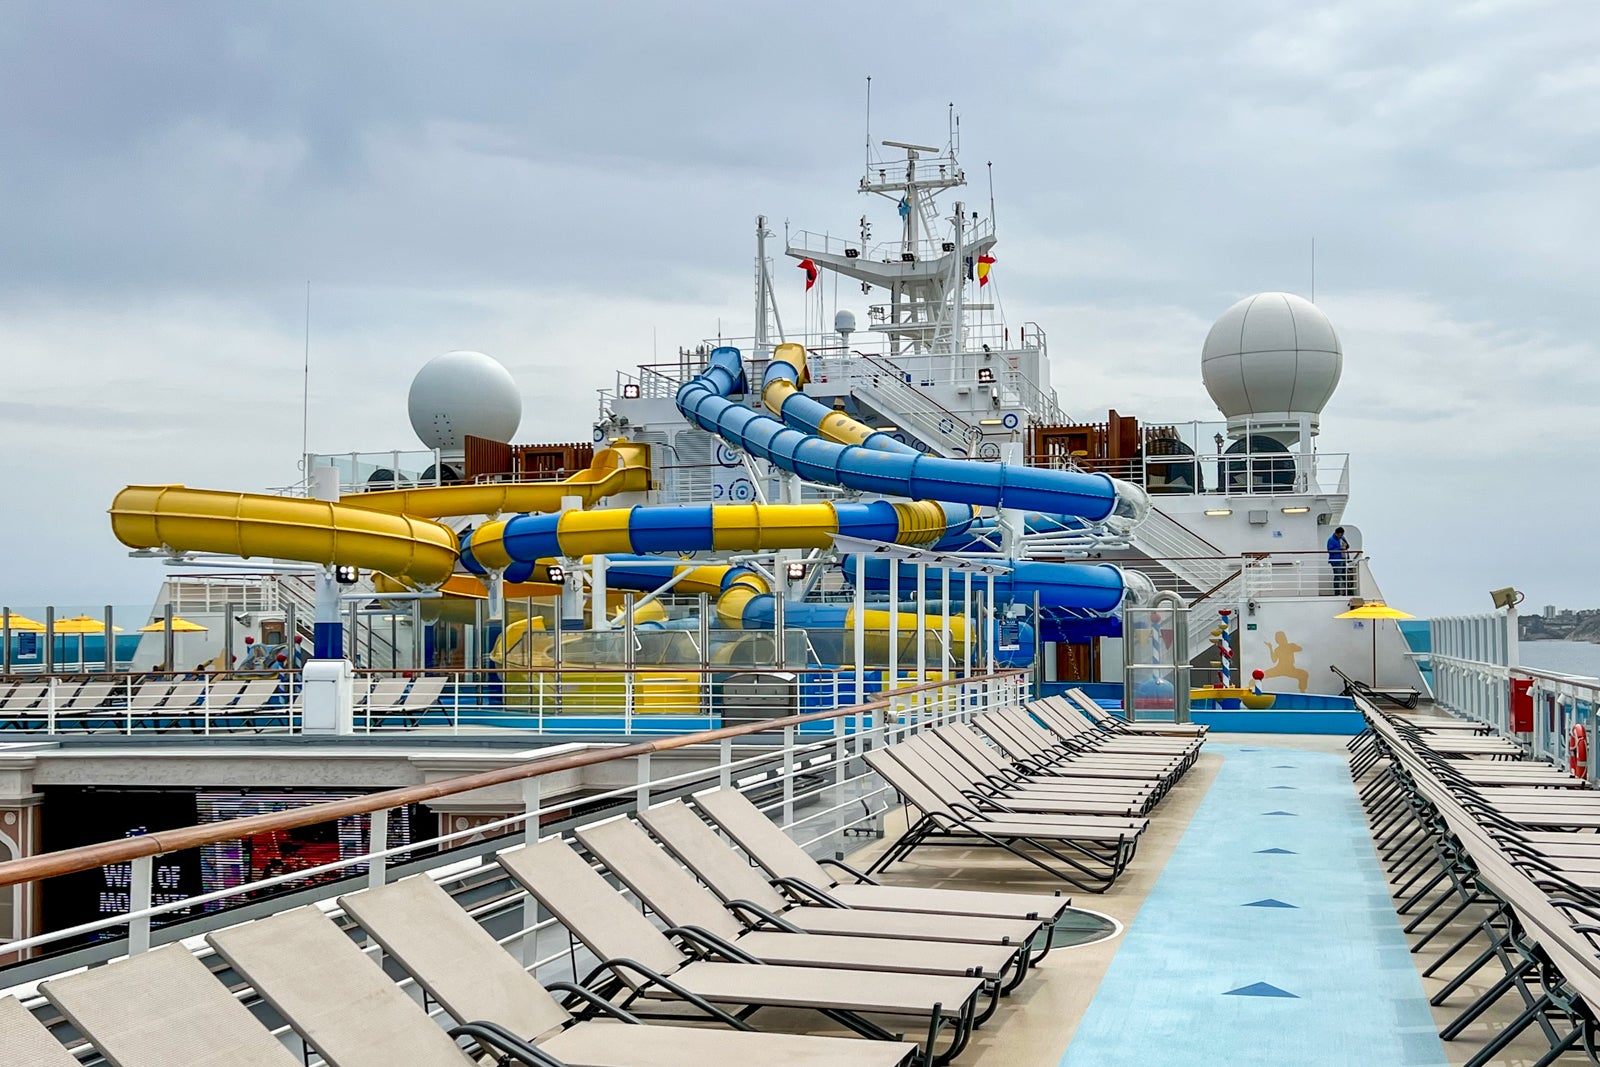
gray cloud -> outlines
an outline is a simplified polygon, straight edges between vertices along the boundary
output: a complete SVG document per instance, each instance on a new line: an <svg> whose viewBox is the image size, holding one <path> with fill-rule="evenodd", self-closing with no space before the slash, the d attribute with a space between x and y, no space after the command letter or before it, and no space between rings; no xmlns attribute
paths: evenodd
<svg viewBox="0 0 1600 1067"><path fill-rule="evenodd" d="M57 519L57 537L0 536L0 553L49 557L13 580L29 599L94 597L107 581L138 595L152 569L118 562L101 514L117 484L168 480L251 489L292 481L298 443L303 285L314 279L312 443L318 449L409 447L403 400L411 373L431 354L463 346L494 352L524 383L527 439L586 437L598 389L618 370L717 331L748 331L752 216L840 233L865 206L851 197L862 152L863 74L874 74L874 135L942 141L947 102L960 105L971 204L987 211L984 161L993 160L1001 230L996 287L1010 316L1049 328L1059 390L1071 409L1194 419L1210 411L1196 368L1206 326L1238 296L1262 289L1309 290L1314 236L1319 296L1346 338L1347 380L1329 408L1325 446L1353 452L1368 537L1395 552L1391 596L1426 610L1453 609L1492 572L1559 603L1600 602L1600 588L1550 551L1504 575L1510 549L1440 563L1500 495L1519 510L1570 491L1570 460L1600 443L1584 404L1595 388L1596 169L1600 169L1600 25L1587 2L1279 4L1258 0L1218 8L1176 3L1044 7L1005 2L929 20L862 5L255 4L72 5L12 2L0 27L0 346L9 373L0 431L7 480ZM1548 544L1589 545L1592 514L1557 508Z"/></svg>

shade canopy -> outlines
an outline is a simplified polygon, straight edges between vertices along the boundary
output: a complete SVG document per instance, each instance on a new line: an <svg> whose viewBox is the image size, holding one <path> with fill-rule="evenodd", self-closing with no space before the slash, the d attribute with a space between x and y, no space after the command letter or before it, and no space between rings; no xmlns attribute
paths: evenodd
<svg viewBox="0 0 1600 1067"><path fill-rule="evenodd" d="M54 624L54 633L59 634L82 634L103 633L105 629L104 621L85 615L56 620ZM115 632L121 632L123 628L113 626Z"/></svg>
<svg viewBox="0 0 1600 1067"><path fill-rule="evenodd" d="M1415 619L1414 615L1389 606L1382 601L1372 600L1364 603L1360 606L1335 616L1336 619L1381 619L1402 620Z"/></svg>
<svg viewBox="0 0 1600 1067"><path fill-rule="evenodd" d="M171 621L171 628L174 633L205 632L209 629L202 625L175 615ZM166 619L160 619L140 628L139 633L154 633L163 632L166 628Z"/></svg>
<svg viewBox="0 0 1600 1067"><path fill-rule="evenodd" d="M12 632L44 632L46 628L43 623L16 613L11 613L9 617L9 624Z"/></svg>

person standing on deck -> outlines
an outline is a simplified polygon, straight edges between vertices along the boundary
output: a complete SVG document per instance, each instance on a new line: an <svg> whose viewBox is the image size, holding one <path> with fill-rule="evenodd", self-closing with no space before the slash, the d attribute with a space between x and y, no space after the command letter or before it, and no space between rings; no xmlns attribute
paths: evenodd
<svg viewBox="0 0 1600 1067"><path fill-rule="evenodd" d="M1326 542L1326 548L1330 565L1333 573L1333 596L1355 596L1354 582L1350 579L1352 562L1349 544L1345 537L1345 531L1342 526L1336 528Z"/></svg>

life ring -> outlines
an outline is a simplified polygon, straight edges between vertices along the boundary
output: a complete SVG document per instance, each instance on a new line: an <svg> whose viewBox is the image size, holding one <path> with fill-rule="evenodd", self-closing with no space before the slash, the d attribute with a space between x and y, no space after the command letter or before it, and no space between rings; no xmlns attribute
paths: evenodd
<svg viewBox="0 0 1600 1067"><path fill-rule="evenodd" d="M1582 724L1574 724L1569 731L1568 743L1569 751L1569 770L1576 777L1582 778L1586 777L1588 762L1586 730Z"/></svg>

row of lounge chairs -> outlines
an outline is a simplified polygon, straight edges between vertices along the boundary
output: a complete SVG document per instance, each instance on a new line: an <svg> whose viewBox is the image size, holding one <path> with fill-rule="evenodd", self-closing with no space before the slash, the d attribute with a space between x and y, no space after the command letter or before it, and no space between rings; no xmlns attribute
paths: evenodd
<svg viewBox="0 0 1600 1067"><path fill-rule="evenodd" d="M0 683L0 727L18 727L53 715L58 723L77 721L86 727L98 717L113 716L119 726L130 722L147 725L216 716L239 717L260 715L279 700L281 681L276 677L251 679L135 681L131 679L56 680L52 697L52 680L35 677Z"/></svg>
<svg viewBox="0 0 1600 1067"><path fill-rule="evenodd" d="M764 1063L779 1067L899 1067L943 1063L956 1055L1051 946L1053 926L1070 904L1063 896L882 886L838 863L823 867L734 789L699 794L692 809L681 799L578 830L576 845L555 837L496 854L504 873L551 913L597 962L581 981L541 983L428 874L340 897L342 915L310 905L206 935L215 956L209 963L178 944L42 983L38 991L106 1061L127 1067L189 1067L200 1064L287 1067L299 1062L232 987L241 978L266 1007L331 1067L442 1067L484 1062L552 1067L703 1067L708 1063ZM14 1000L0 1000L0 1067L66 1067L78 1061L30 1010ZM763 1011L787 1027L840 1029L870 1040L758 1031L751 1020ZM372 941L423 994L421 1002L360 947ZM626 900L588 857L596 859L665 923L664 929ZM436 1022L423 1008L434 1004L446 1017ZM656 1016L681 1025L653 1025Z"/></svg>
<svg viewBox="0 0 1600 1067"><path fill-rule="evenodd" d="M1448 1041L1471 1035L1486 1037L1483 1046L1465 1062L1474 1066L1497 1061L1524 1034L1543 1036L1547 1050L1517 1049L1515 1061L1548 1064L1571 1054L1600 1062L1600 848L1600 794L1562 769L1523 757L1513 742L1490 735L1481 725L1434 717L1392 714L1358 697L1369 728L1352 742L1352 766L1379 850L1388 863L1393 892L1417 953L1431 943L1437 956L1423 973L1449 979L1431 999L1436 1008L1466 999L1468 990L1488 985L1439 1032ZM1515 992L1510 1022L1483 1033L1485 1015Z"/></svg>
<svg viewBox="0 0 1600 1067"><path fill-rule="evenodd" d="M264 678L140 680L130 677L73 679L28 677L0 681L0 728L18 728L52 716L58 724L78 724L85 729L98 722L159 728L196 726L203 718L246 719L263 716L285 716L288 702L283 683L276 675ZM415 727L425 713L437 706L448 682L446 677L425 675L414 677L387 676L372 680L359 678L354 695L356 713L375 727L395 722Z"/></svg>
<svg viewBox="0 0 1600 1067"><path fill-rule="evenodd" d="M1197 760L1205 728L1183 724L1150 724L1141 730L1110 717L1080 693L981 714L971 726L947 725L866 754L865 760L908 804L907 829L868 870L876 874L922 847L997 848L1077 888L1105 892L1132 860L1150 811Z"/></svg>

